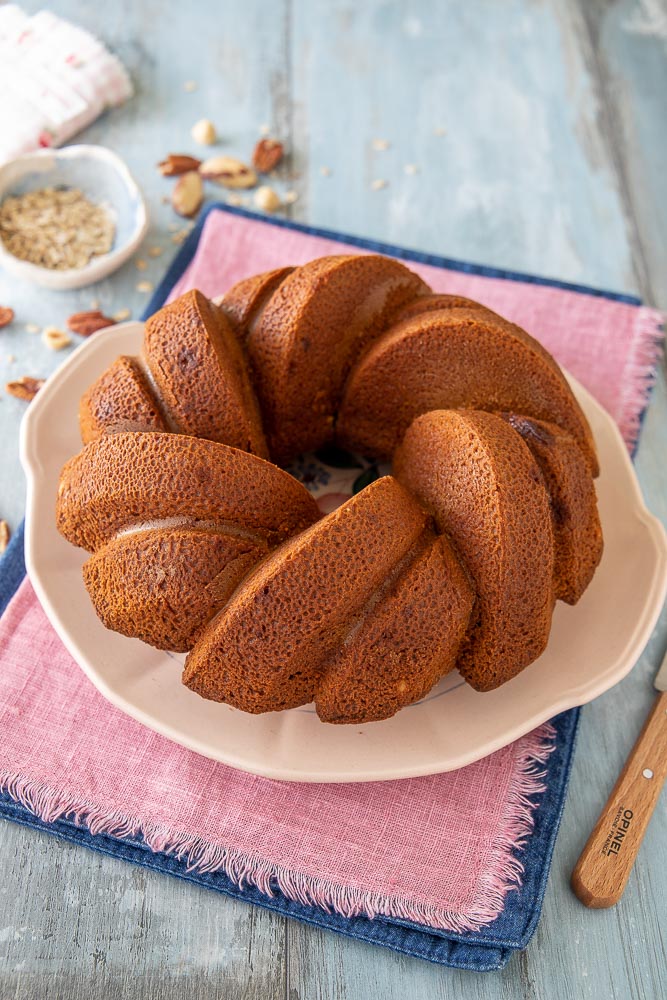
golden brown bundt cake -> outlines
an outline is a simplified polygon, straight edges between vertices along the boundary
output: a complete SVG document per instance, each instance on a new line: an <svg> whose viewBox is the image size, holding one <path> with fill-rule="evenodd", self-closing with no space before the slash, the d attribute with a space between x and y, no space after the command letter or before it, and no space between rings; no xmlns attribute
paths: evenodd
<svg viewBox="0 0 667 1000"><path fill-rule="evenodd" d="M397 261L386 257L349 255L321 258L296 269L285 278L265 303L248 334L246 342L271 454L275 461L283 464L301 452L317 448L333 439L335 416L347 372L360 351L383 331L394 311L429 289L419 277Z"/></svg>
<svg viewBox="0 0 667 1000"><path fill-rule="evenodd" d="M171 429L156 402L144 370L135 357L120 356L86 392L81 399L79 407L79 423L83 442L87 443L106 433L137 430L154 431L167 431Z"/></svg>
<svg viewBox="0 0 667 1000"><path fill-rule="evenodd" d="M590 582L602 556L603 542L594 485L581 450L574 440L556 425L513 414L501 414L521 436L531 451L541 471L549 495L555 546L555 597L569 604L576 604Z"/></svg>
<svg viewBox="0 0 667 1000"><path fill-rule="evenodd" d="M429 533L420 543L418 552L410 561L404 560L378 590L360 618L324 664L323 676L317 688L315 702L320 720L332 723L359 723L389 718L403 707L424 697L441 678L453 669L468 627L475 593L445 535L434 539Z"/></svg>
<svg viewBox="0 0 667 1000"><path fill-rule="evenodd" d="M554 600L578 601L600 559L602 544L593 480L598 465L589 426L555 360L524 331L478 303L457 295L437 295L398 261L373 255L345 255L276 270L238 283L217 306L193 291L160 311L146 324L145 359L119 358L81 400L81 429L87 447L63 469L57 507L58 528L70 541L91 551L83 576L98 615L108 627L163 648L188 652L183 680L200 695L255 713L294 707L313 700L322 721L355 724L383 719L422 697L454 665L477 691L495 689L538 657L547 643ZM302 484L256 454L266 454L266 439L274 462L334 441L377 458L393 458L395 474L376 481L324 518Z"/></svg>
<svg viewBox="0 0 667 1000"><path fill-rule="evenodd" d="M250 568L284 539L319 520L320 515L314 499L296 479L262 459L210 441L181 435L150 433L121 433L96 439L62 469L57 506L57 524L66 538L94 553L84 567L84 580L97 612L106 626L164 649L189 650L205 624L222 607Z"/></svg>
<svg viewBox="0 0 667 1000"><path fill-rule="evenodd" d="M429 411L414 421L394 457L394 468L399 481L433 513L438 529L448 536L472 579L476 593L476 617L458 661L459 671L476 690L490 690L505 682L538 657L548 643L553 603L554 548L550 509L541 474L526 444L510 425L497 415L480 411L443 411Z"/></svg>
<svg viewBox="0 0 667 1000"><path fill-rule="evenodd" d="M185 684L205 697L230 704L252 713L291 708L310 702L315 696L328 654L346 642L358 616L363 618L364 607L427 530L427 515L393 477L384 477L367 487L328 516L283 545L258 565L204 632L186 662L183 678Z"/></svg>
<svg viewBox="0 0 667 1000"><path fill-rule="evenodd" d="M345 387L336 425L337 440L343 447L388 459L417 415L436 409L458 409L509 410L558 424L575 438L588 458L594 473L598 473L595 450L588 424L556 362L528 334L487 310L456 307L421 313L398 323L377 340L352 370Z"/></svg>

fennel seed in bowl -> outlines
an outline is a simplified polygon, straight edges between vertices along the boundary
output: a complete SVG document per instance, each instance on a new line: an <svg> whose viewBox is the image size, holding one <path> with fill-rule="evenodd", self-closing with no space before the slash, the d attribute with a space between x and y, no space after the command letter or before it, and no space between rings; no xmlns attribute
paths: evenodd
<svg viewBox="0 0 667 1000"><path fill-rule="evenodd" d="M8 252L20 259L51 270L82 269L94 257L108 253L113 247L115 227L109 212L101 205L93 203L78 189L48 187L19 195L6 197L0 204L0 238Z"/></svg>

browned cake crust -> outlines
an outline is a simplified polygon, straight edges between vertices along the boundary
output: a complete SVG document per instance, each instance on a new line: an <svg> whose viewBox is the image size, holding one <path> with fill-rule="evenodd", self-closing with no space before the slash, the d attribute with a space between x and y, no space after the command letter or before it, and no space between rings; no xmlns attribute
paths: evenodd
<svg viewBox="0 0 667 1000"><path fill-rule="evenodd" d="M120 356L86 392L81 399L79 409L79 422L82 440L87 443L106 433L115 433L123 431L166 431L170 429L162 414L154 397L142 366L135 357Z"/></svg>
<svg viewBox="0 0 667 1000"><path fill-rule="evenodd" d="M339 256L321 258L294 270L269 298L249 333L247 345L271 454L275 461L283 463L302 452L317 448L333 439L335 415L347 372L361 349L382 332L394 311L429 289L418 276L395 260L378 256Z"/></svg>
<svg viewBox="0 0 667 1000"><path fill-rule="evenodd" d="M392 326L425 313L458 308L472 309L502 319L499 315L477 301L459 295L438 293L433 293L418 297L396 312L392 318Z"/></svg>
<svg viewBox="0 0 667 1000"><path fill-rule="evenodd" d="M423 313L400 322L376 341L353 369L346 385L336 425L336 438L343 447L388 459L416 416L433 410L462 408L513 411L558 424L575 438L588 458L593 472L597 474L597 461L590 429L584 416L556 362L528 334L487 310L456 307Z"/></svg>
<svg viewBox="0 0 667 1000"><path fill-rule="evenodd" d="M84 580L98 615L108 627L161 648L184 652L191 648L208 621L225 603L246 574L271 550L286 538L319 520L317 504L303 486L285 472L255 456L203 439L160 433L122 433L104 436L90 444L62 470L57 506L57 526L68 539L94 553L84 567Z"/></svg>
<svg viewBox="0 0 667 1000"><path fill-rule="evenodd" d="M257 457L215 442L182 435L143 433L123 433L103 437L89 444L63 467L60 480L56 514L59 531L74 544L94 552L125 528L144 525L158 518L186 518L193 522L215 522L216 526L237 525L277 542L313 523L320 515L315 500L299 482L281 469Z"/></svg>
<svg viewBox="0 0 667 1000"><path fill-rule="evenodd" d="M542 478L532 455L518 433L497 415L478 411L432 411L418 418L409 429L394 459L396 477L432 511L439 529L449 537L473 581L477 595L476 616L457 664L464 677L477 690L491 690L508 680L539 656L548 641L553 603L554 543L549 505Z"/></svg>
<svg viewBox="0 0 667 1000"><path fill-rule="evenodd" d="M191 291L157 312L145 324L144 355L163 404L180 432L224 443L264 457L268 454L257 403L249 379L242 350L226 315L198 291Z"/></svg>
<svg viewBox="0 0 667 1000"><path fill-rule="evenodd" d="M321 721L333 723L361 723L389 718L402 708L424 697L443 676L454 668L468 626L475 594L451 546L443 535L435 540L429 533L417 555L376 593L339 646L325 663L315 699L316 708Z"/></svg>
<svg viewBox="0 0 667 1000"><path fill-rule="evenodd" d="M225 702L252 713L290 708L313 701L326 656L345 638L356 616L394 568L408 554L426 528L427 515L393 477L384 476L315 525L284 544L258 566L204 632L187 659L183 679L185 684L205 697Z"/></svg>
<svg viewBox="0 0 667 1000"><path fill-rule="evenodd" d="M570 604L576 604L590 582L602 556L603 542L594 484L580 448L572 438L555 425L512 414L502 414L525 441L540 468L550 499L555 547L555 566L554 585L556 598Z"/></svg>
<svg viewBox="0 0 667 1000"><path fill-rule="evenodd" d="M294 267L285 267L251 277L243 280L234 285L224 296L219 306L231 321L242 341L246 339L250 326L257 314L287 276L294 271Z"/></svg>
<svg viewBox="0 0 667 1000"><path fill-rule="evenodd" d="M88 560L83 569L84 581L97 613L106 627L125 635L138 638L158 648L184 652L192 648L204 626L227 599L246 573L266 554L269 545L261 538L235 536L209 529L181 528L170 527L132 531L114 538Z"/></svg>

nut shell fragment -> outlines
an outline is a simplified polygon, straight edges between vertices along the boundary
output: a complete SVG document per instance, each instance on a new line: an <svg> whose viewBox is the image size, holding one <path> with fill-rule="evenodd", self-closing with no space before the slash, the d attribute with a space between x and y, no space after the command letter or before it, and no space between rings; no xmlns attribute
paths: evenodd
<svg viewBox="0 0 667 1000"><path fill-rule="evenodd" d="M176 183L172 192L172 206L179 215L190 218L195 215L201 206L204 196L202 179L198 173L193 170L181 175Z"/></svg>
<svg viewBox="0 0 667 1000"><path fill-rule="evenodd" d="M204 179L213 180L230 189L249 188L256 186L257 182L257 176L254 170L239 160L228 156L217 156L204 160L199 169L199 173Z"/></svg>
<svg viewBox="0 0 667 1000"><path fill-rule="evenodd" d="M43 330L42 339L45 345L51 349L56 351L61 350L71 345L72 340L69 334L54 326L48 326Z"/></svg>

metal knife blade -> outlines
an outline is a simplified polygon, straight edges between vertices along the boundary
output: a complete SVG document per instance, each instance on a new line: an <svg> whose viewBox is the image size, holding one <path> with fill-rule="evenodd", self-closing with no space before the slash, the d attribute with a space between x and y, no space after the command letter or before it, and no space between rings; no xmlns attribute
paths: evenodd
<svg viewBox="0 0 667 1000"><path fill-rule="evenodd" d="M654 681L654 685L656 689L663 692L667 691L667 652L666 652Z"/></svg>

